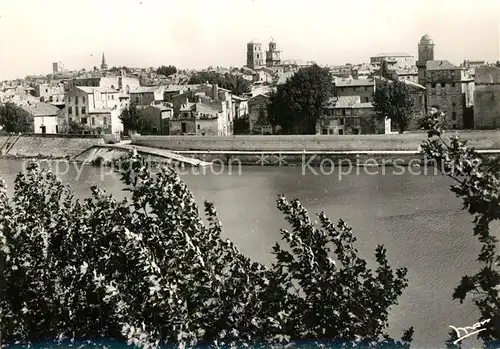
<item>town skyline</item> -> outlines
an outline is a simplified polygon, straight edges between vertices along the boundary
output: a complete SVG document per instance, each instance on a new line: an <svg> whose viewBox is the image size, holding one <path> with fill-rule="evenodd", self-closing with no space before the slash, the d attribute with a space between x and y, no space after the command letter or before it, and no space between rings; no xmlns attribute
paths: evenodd
<svg viewBox="0 0 500 349"><path fill-rule="evenodd" d="M70 5L59 0L51 0L41 3L30 0L21 0L0 4L0 80L21 78L27 75L50 73L52 62L61 61L69 71L99 66L104 52L109 66L154 67L161 65L174 65L181 69L201 69L211 66L243 66L246 62L246 43L253 40L262 43L265 49L272 36L276 41L284 59L297 59L327 65L369 63L369 57L382 52L403 52L417 57L417 41L426 33L434 39L436 59L445 59L459 65L464 59L494 61L500 60L500 2L496 0L484 0L480 2L461 0L416 0L403 3L390 0L372 2L360 0L346 2L317 0L310 2L300 0L268 2L261 0L243 0L237 3L224 0L210 3L197 0L160 2L155 0L110 0L105 3L90 0L85 7ZM165 13L178 13L173 18Z"/></svg>

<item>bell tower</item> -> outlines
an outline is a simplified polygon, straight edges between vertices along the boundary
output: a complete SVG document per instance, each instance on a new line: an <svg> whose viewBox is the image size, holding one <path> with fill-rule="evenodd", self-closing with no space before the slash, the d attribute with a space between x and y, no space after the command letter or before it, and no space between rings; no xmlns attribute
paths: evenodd
<svg viewBox="0 0 500 349"><path fill-rule="evenodd" d="M269 67L275 66L280 64L281 62L281 51L277 49L277 46L272 37L269 43L269 49L266 53L266 66Z"/></svg>
<svg viewBox="0 0 500 349"><path fill-rule="evenodd" d="M102 57L101 70L106 70L108 69L108 65L107 67L105 56L103 52Z"/></svg>
<svg viewBox="0 0 500 349"><path fill-rule="evenodd" d="M252 41L247 44L247 66L252 69L254 69L258 67L263 66L264 59L262 51L262 45L263 44Z"/></svg>
<svg viewBox="0 0 500 349"><path fill-rule="evenodd" d="M416 64L418 69L418 83L425 86L426 82L425 76L426 70L426 63L429 61L434 60L434 45L433 41L430 36L427 34L423 36L418 44L418 59Z"/></svg>

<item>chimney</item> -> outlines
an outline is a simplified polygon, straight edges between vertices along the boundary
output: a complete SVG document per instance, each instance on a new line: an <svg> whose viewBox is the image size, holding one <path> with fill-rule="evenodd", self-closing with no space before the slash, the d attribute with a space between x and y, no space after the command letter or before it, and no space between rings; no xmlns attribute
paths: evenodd
<svg viewBox="0 0 500 349"><path fill-rule="evenodd" d="M213 92L212 90L213 94L213 99L214 101L218 101L218 86L217 84L213 84L212 86Z"/></svg>

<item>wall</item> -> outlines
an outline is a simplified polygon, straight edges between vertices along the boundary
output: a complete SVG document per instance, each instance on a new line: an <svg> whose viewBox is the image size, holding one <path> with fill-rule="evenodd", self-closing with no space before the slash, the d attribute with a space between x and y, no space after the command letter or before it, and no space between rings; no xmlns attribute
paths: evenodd
<svg viewBox="0 0 500 349"><path fill-rule="evenodd" d="M500 127L500 84L496 84L494 85L476 85L475 95L474 116L474 125L476 129L494 129Z"/></svg>
<svg viewBox="0 0 500 349"><path fill-rule="evenodd" d="M45 132L51 134L59 133L58 132L57 127L57 116L38 116L34 117L34 127L35 133L42 133L42 131L41 126L45 126Z"/></svg>
<svg viewBox="0 0 500 349"><path fill-rule="evenodd" d="M374 135L345 135L341 136L317 135L287 136L232 136L228 137L214 136L132 136L132 144L179 150L209 150L232 151L300 151L304 150L311 151L365 151L369 150L380 151L408 150L417 151L420 145L427 137L427 133L408 133L406 134ZM462 131L462 139L469 140L469 144L477 149L500 149L500 131Z"/></svg>
<svg viewBox="0 0 500 349"><path fill-rule="evenodd" d="M9 152L3 155L18 157L48 157L57 158L72 157L84 151L92 146L100 144L104 144L103 138L98 136L77 136L59 135L23 134L18 140L16 135L10 138L9 142L15 142ZM0 145L1 147L9 136L0 136Z"/></svg>

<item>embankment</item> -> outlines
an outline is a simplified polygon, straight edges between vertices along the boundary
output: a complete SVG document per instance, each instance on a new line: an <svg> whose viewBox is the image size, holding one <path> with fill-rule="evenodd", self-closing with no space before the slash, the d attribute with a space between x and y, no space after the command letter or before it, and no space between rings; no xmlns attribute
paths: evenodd
<svg viewBox="0 0 500 349"><path fill-rule="evenodd" d="M339 136L320 136L308 135L286 136L237 136L227 137L205 136L132 136L132 144L137 145L169 149L187 157L191 157L217 164L235 166L244 165L273 166L394 166L421 165L425 163L423 156L419 151L420 146L427 138L427 133L410 133L406 134ZM488 152L496 155L500 154L500 131L463 131L459 133L462 139L468 140L470 145L481 151Z"/></svg>
<svg viewBox="0 0 500 349"><path fill-rule="evenodd" d="M23 134L21 135L0 135L0 156L11 158L50 158L59 159L72 157L95 145L104 144L103 136L91 135L77 135L55 134Z"/></svg>
<svg viewBox="0 0 500 349"><path fill-rule="evenodd" d="M253 151L260 152L309 151L349 151L353 152L374 151L417 151L420 145L427 137L427 133L416 133L397 134L383 135L344 135L340 136L324 135L265 136L232 136L228 137L218 136L132 136L132 144L169 149L175 151L186 151L190 150L201 151ZM459 133L462 139L468 140L470 145L478 149L500 149L500 131L461 131Z"/></svg>

